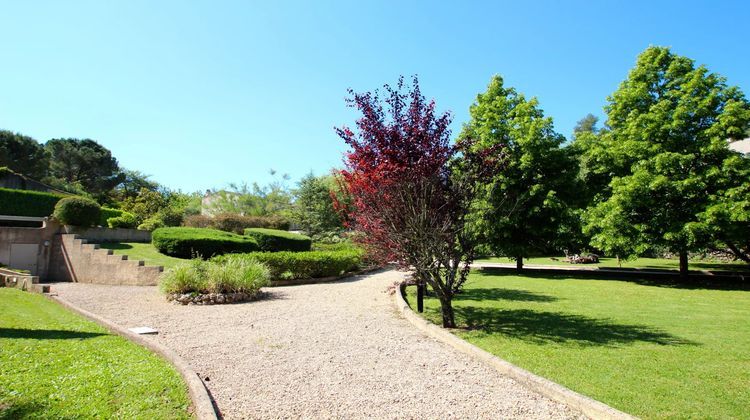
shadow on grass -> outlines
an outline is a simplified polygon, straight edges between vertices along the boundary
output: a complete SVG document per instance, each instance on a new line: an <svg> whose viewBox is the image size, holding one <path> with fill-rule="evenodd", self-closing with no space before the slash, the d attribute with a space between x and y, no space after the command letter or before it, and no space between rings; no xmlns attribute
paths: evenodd
<svg viewBox="0 0 750 420"><path fill-rule="evenodd" d="M39 417L41 412L45 411L45 406L35 402L13 402L11 399L11 402L5 403L0 402L0 420L10 419L33 418Z"/></svg>
<svg viewBox="0 0 750 420"><path fill-rule="evenodd" d="M622 281L634 283L645 286L685 289L729 290L738 291L750 291L750 280L742 277L735 279L713 279L709 277L691 274L687 281L675 276L664 277L652 276L634 271L627 271L610 273L595 271L572 271L563 273L546 271L547 272L534 271L534 269L525 269L521 275L507 269L492 267L484 267L471 272L479 277L494 277L501 281L503 277L523 277L550 280L590 280L613 281Z"/></svg>
<svg viewBox="0 0 750 420"><path fill-rule="evenodd" d="M126 250L133 249L133 245L125 243L109 242L105 242L100 244L101 248L107 249L118 250Z"/></svg>
<svg viewBox="0 0 750 420"><path fill-rule="evenodd" d="M697 343L674 336L658 329L642 325L618 324L605 319L596 319L579 315L550 312L542 312L523 309L517 310L505 310L486 308L464 307L456 307L455 311L461 321L471 330L479 330L489 334L499 334L509 337L539 344L550 343L573 343L589 346L606 346L639 342L647 342L662 345L693 345Z"/></svg>
<svg viewBox="0 0 750 420"><path fill-rule="evenodd" d="M470 289L465 289L460 293L454 297L453 301L472 301L495 300L525 301L528 302L553 302L559 299L555 297L523 290L496 288L472 288Z"/></svg>
<svg viewBox="0 0 750 420"><path fill-rule="evenodd" d="M38 339L42 340L53 339L84 339L107 335L103 333L85 332L62 330L26 329L5 328L0 328L0 338L17 339Z"/></svg>

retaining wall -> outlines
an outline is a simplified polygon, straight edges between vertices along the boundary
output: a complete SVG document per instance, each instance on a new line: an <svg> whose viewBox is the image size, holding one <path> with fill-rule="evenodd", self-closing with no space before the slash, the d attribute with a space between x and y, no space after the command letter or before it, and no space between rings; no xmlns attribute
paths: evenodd
<svg viewBox="0 0 750 420"><path fill-rule="evenodd" d="M162 267L144 265L143 261L134 261L128 260L126 255L115 255L112 250L101 249L98 244L92 244L75 234L60 234L55 237L48 278L53 281L121 285L156 285L163 270Z"/></svg>
<svg viewBox="0 0 750 420"><path fill-rule="evenodd" d="M61 228L61 233L70 234L76 234L85 239L91 243L114 242L132 242L151 243L151 232L143 230L116 228L112 229L108 228L98 227L84 228L65 225Z"/></svg>

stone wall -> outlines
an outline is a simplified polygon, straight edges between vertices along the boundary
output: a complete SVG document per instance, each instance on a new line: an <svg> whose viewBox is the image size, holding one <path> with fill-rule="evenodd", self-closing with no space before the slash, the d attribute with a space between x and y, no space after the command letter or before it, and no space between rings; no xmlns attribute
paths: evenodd
<svg viewBox="0 0 750 420"><path fill-rule="evenodd" d="M11 250L13 245L36 245L37 249L36 270L30 274L43 278L47 276L53 240L59 229L59 225L49 220L40 228L12 227L0 227L0 264L7 266L11 266ZM10 267L13 268L22 268L20 267Z"/></svg>
<svg viewBox="0 0 750 420"><path fill-rule="evenodd" d="M145 266L143 261L131 261L124 255L114 255L112 250L101 249L98 244L92 244L75 234L60 234L55 237L52 250L48 279L52 281L120 285L156 285L164 268L153 266Z"/></svg>
<svg viewBox="0 0 750 420"><path fill-rule="evenodd" d="M117 228L113 229L100 227L96 227L86 228L70 226L67 225L62 228L61 233L72 234L76 234L91 243L114 242L132 242L151 243L151 232L143 230Z"/></svg>

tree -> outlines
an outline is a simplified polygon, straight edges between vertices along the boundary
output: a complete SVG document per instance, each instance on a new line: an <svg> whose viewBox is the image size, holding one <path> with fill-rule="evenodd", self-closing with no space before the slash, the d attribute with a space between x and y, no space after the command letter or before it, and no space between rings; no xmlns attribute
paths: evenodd
<svg viewBox="0 0 750 420"><path fill-rule="evenodd" d="M728 159L736 159L736 154L728 149L728 139L742 138L750 122L750 106L739 88L727 86L724 78L663 47L650 47L641 54L627 78L609 98L606 106L608 133L600 137L598 145L585 153L594 154L601 152L605 156L591 161L602 163L597 171L611 175L610 190L587 215L586 229L592 236L593 244L608 253L622 253L628 256L655 246L665 247L680 255L680 272L684 278L688 274L687 253L705 247L709 237L697 233L701 215L729 190L741 187L742 177L729 178L721 172Z"/></svg>
<svg viewBox="0 0 750 420"><path fill-rule="evenodd" d="M280 179L276 178L267 185L262 186L257 183L249 184L245 183L239 184L231 183L227 189L210 191L211 199L206 208L211 214L234 213L249 216L287 215L292 206L292 194L287 185L290 176L284 173ZM270 175L275 176L277 171L271 170Z"/></svg>
<svg viewBox="0 0 750 420"><path fill-rule="evenodd" d="M0 130L0 167L7 167L16 172L38 180L40 180L46 176L49 164L49 157L42 145L32 138L21 134L6 130Z"/></svg>
<svg viewBox="0 0 750 420"><path fill-rule="evenodd" d="M150 180L150 176L136 170L123 169L121 172L122 181L117 185L113 194L119 202L131 198L137 197L142 189L145 189L149 191L157 191L160 187L158 183Z"/></svg>
<svg viewBox="0 0 750 420"><path fill-rule="evenodd" d="M369 250L373 257L383 262L395 262L402 268L412 270L418 283L430 285L440 302L443 327L455 327L452 299L466 280L476 240L464 223L482 179L497 170L499 159L498 147L488 147L479 152L472 150L470 141L466 139L453 146L450 141L450 113L436 114L434 101L425 101L415 76L411 89L404 93L404 81L401 77L396 87L385 86L387 97L381 101L378 93L351 93L349 105L358 109L363 115L356 123L357 133L346 127L336 129L337 133L351 149L345 156L345 168L341 173L352 200L351 227L363 233L356 239Z"/></svg>
<svg viewBox="0 0 750 420"><path fill-rule="evenodd" d="M584 133L592 133L596 134L599 130L597 126L599 118L589 113L585 117L578 121L573 131L573 138L575 139L579 134Z"/></svg>
<svg viewBox="0 0 750 420"><path fill-rule="evenodd" d="M125 178L121 172L117 161L112 155L110 151L93 140L67 138L69 139L51 139L44 145L51 157L50 176L69 184L78 184L86 191L90 193L99 200L105 199L107 194Z"/></svg>
<svg viewBox="0 0 750 420"><path fill-rule="evenodd" d="M298 188L294 191L295 198L293 212L294 220L305 232L314 237L326 234L340 234L343 230L343 224L341 218L334 205L332 195L337 186L336 180L333 175L326 175L317 177L310 173L299 181Z"/></svg>
<svg viewBox="0 0 750 420"><path fill-rule="evenodd" d="M535 98L528 100L512 88L505 87L502 77L496 76L491 79L486 92L479 95L470 109L471 121L464 126L460 139L476 139L476 147L483 148L504 145L506 154L505 168L484 187L485 195L478 206L482 211L482 217L473 217L477 230L485 233L485 241L495 253L516 259L518 271L523 268L523 258L535 252L546 252L564 245L559 243L565 239L559 234L565 220L573 217L568 202L575 187L577 168L575 158L568 150L561 147L564 137L554 131L552 119L544 116Z"/></svg>

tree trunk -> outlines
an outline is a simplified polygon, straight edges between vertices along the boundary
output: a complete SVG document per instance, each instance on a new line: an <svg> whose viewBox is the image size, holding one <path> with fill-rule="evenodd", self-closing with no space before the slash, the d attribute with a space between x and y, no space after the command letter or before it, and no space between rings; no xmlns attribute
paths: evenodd
<svg viewBox="0 0 750 420"><path fill-rule="evenodd" d="M423 313L424 307L424 299L425 289L426 287L424 283L418 283L417 288L417 310L419 313Z"/></svg>
<svg viewBox="0 0 750 420"><path fill-rule="evenodd" d="M679 258L679 263L680 277L683 281L688 279L688 255L687 251L680 251Z"/></svg>
<svg viewBox="0 0 750 420"><path fill-rule="evenodd" d="M737 258L749 264L750 264L750 256L746 254L738 247L734 244L729 242L726 242L726 243L728 247L732 252L735 256Z"/></svg>
<svg viewBox="0 0 750 420"><path fill-rule="evenodd" d="M454 312L452 306L452 302L450 298L444 297L440 297L441 305L441 309L443 328L456 328Z"/></svg>
<svg viewBox="0 0 750 420"><path fill-rule="evenodd" d="M519 256L516 259L516 270L518 273L522 273L523 271L523 257Z"/></svg>

